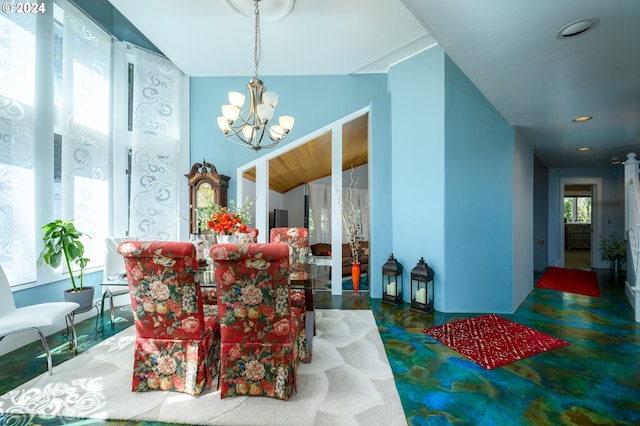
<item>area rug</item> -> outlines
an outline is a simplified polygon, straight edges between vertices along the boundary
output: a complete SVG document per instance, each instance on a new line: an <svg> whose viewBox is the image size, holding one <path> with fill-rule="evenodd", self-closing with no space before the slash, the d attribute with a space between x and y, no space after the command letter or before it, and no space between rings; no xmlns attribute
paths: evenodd
<svg viewBox="0 0 640 426"><path fill-rule="evenodd" d="M536 287L556 290L578 294L594 297L600 297L600 291L598 283L597 274L591 271L553 267L548 267L536 284Z"/></svg>
<svg viewBox="0 0 640 426"><path fill-rule="evenodd" d="M316 335L313 341L313 358L311 364L300 364L297 379L297 392L288 402L264 397L238 397L221 399L218 390L208 390L196 397L174 392L130 392L130 385L133 362L133 345L135 330L131 327L70 360L55 367L53 377L45 373L0 397L0 420L0 424L31 424L31 419L10 414L61 416L82 418L220 425L258 425L369 424L406 425L406 420L385 351L372 312L367 310L316 310ZM32 422L37 424L37 416Z"/></svg>
<svg viewBox="0 0 640 426"><path fill-rule="evenodd" d="M432 337L486 369L491 369L569 344L565 341L493 314L491 314L422 329L422 332Z"/></svg>

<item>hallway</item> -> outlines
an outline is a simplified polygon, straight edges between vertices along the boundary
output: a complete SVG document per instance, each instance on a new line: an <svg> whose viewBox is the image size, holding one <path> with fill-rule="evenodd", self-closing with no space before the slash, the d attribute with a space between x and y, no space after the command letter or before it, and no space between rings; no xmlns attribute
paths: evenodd
<svg viewBox="0 0 640 426"><path fill-rule="evenodd" d="M566 268L577 269L584 269L589 270L591 267L591 250L587 249L574 249L572 250L565 250L565 255L564 259Z"/></svg>

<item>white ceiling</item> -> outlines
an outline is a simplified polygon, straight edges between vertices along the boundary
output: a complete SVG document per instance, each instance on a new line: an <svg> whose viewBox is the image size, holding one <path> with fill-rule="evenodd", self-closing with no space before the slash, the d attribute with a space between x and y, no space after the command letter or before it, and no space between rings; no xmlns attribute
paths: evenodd
<svg viewBox="0 0 640 426"><path fill-rule="evenodd" d="M434 38L511 125L516 126L547 167L608 167L612 156L624 159L628 152L640 150L640 0L518 0L296 0L289 15L278 21L261 23L263 58L258 75L320 75L385 72L392 64L433 46ZM190 76L251 76L254 70L253 55L254 21L237 13L225 0L108 0L175 64ZM592 30L571 39L559 39L556 34L566 25L584 18L595 18L599 22ZM264 22L272 11L291 0L261 0ZM253 0L227 0L237 3L236 7L252 8ZM572 118L590 114L594 119L584 123L573 123ZM592 147L589 152L577 152L582 145Z"/></svg>

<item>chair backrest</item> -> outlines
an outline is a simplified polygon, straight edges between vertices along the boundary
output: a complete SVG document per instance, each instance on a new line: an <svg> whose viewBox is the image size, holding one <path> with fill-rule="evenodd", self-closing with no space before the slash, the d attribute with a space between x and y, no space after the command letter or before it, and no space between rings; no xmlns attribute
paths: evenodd
<svg viewBox="0 0 640 426"><path fill-rule="evenodd" d="M309 267L308 258L310 253L308 228L294 227L288 228L272 228L270 232L270 243L283 243L289 246L290 250L290 255L289 259L290 267L290 274L289 278L292 280L304 280L309 279Z"/></svg>
<svg viewBox="0 0 640 426"><path fill-rule="evenodd" d="M0 265L0 316L3 312L6 314L16 309L14 300L10 285L7 277L2 267Z"/></svg>
<svg viewBox="0 0 640 426"><path fill-rule="evenodd" d="M117 252L124 256L137 336L160 339L164 338L181 339L200 339L204 331L204 318L201 291L194 278L198 268L194 244L187 242L153 242L132 241L120 243Z"/></svg>
<svg viewBox="0 0 640 426"><path fill-rule="evenodd" d="M109 237L105 238L105 244L103 280L117 280L121 275L126 273L126 267L122 256L118 253L117 248L123 242L130 241L134 241L138 238L127 236L125 237Z"/></svg>
<svg viewBox="0 0 640 426"><path fill-rule="evenodd" d="M252 242L258 242L257 237L258 239L259 232L258 228L247 228L246 230L246 234L248 234L250 238L254 239L253 240Z"/></svg>
<svg viewBox="0 0 640 426"><path fill-rule="evenodd" d="M212 246L210 252L214 265L215 278L218 288L217 296L221 329L221 339L222 343L235 342L245 343L264 342L291 342L293 338L293 328L289 293L288 270L289 248L283 244L256 243L246 244L219 244Z"/></svg>

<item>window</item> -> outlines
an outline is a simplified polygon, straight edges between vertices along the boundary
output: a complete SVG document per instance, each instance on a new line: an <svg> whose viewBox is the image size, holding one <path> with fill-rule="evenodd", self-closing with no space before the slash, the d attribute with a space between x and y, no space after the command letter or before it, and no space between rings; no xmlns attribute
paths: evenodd
<svg viewBox="0 0 640 426"><path fill-rule="evenodd" d="M579 196L574 196L572 197L564 197L564 217L565 223L591 223L591 197Z"/></svg>
<svg viewBox="0 0 640 426"><path fill-rule="evenodd" d="M133 235L169 239L178 237L177 190L182 178L179 151L189 153L184 145L178 150L180 140L181 92L184 75L166 59L119 42L66 0L55 0L44 4L54 10L52 14L0 14L0 31L3 41L0 45L0 207L0 261L12 285L63 280L65 276L46 267L36 268L41 236L38 225L57 219L73 219L78 229L92 238L84 240L87 257L91 259L90 268L101 267L104 259L104 237L112 235L116 223L129 222L128 201L131 193L131 216L138 232ZM112 69L122 82L118 87L114 82ZM122 171L122 177L114 178L112 170ZM117 198L126 198L122 205L115 202ZM152 218L151 210L158 214Z"/></svg>

